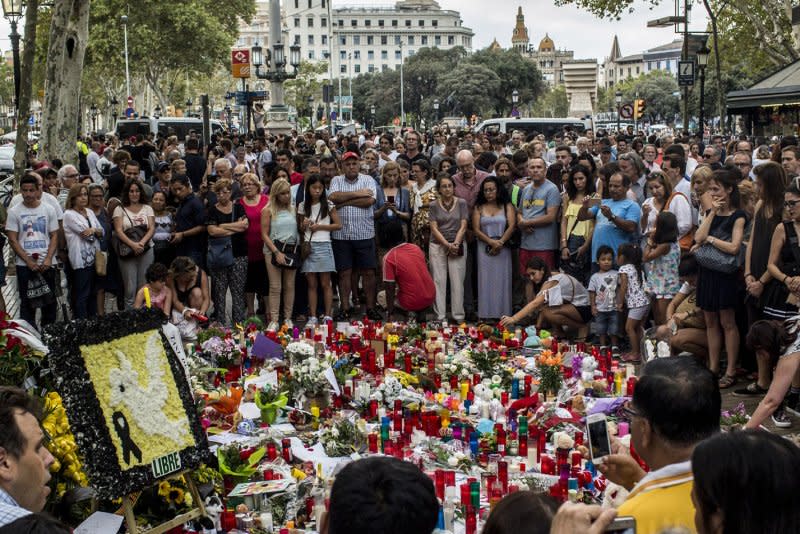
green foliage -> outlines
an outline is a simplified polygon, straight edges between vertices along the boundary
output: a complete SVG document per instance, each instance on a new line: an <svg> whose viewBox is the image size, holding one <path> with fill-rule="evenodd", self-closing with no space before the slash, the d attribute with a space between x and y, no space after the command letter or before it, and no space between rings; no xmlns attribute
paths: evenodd
<svg viewBox="0 0 800 534"><path fill-rule="evenodd" d="M287 81L284 85L286 93L285 96L285 101L287 105L295 107L303 118L308 116L315 111L317 105L322 103L322 83L318 80L318 76L328 71L328 62L316 62L302 61L298 69L298 73L297 78ZM313 110L309 105L309 97L314 97Z"/></svg>
<svg viewBox="0 0 800 534"><path fill-rule="evenodd" d="M538 98L532 108L531 116L538 117L565 117L569 116L569 103L565 86L561 85L553 88L550 88L542 95Z"/></svg>
<svg viewBox="0 0 800 534"><path fill-rule="evenodd" d="M477 52L469 58L469 62L478 65L482 65L492 70L500 80L500 86L496 91L488 93L495 116L509 116L512 99L512 92L516 89L519 94L519 102L523 106L535 100L546 91L546 86L539 71L534 62L524 58L518 53L512 50L491 50L487 48ZM563 114L558 116L567 116L566 109Z"/></svg>
<svg viewBox="0 0 800 534"><path fill-rule="evenodd" d="M559 6L574 5L578 7L583 11L587 11L599 18L604 18L617 20L621 20L622 16L634 12L634 0L555 0L555 5ZM661 4L661 0L645 0L644 3L650 9Z"/></svg>
<svg viewBox="0 0 800 534"><path fill-rule="evenodd" d="M665 71L653 71L637 78L629 78L617 84L613 90L605 91L598 105L598 109L603 110L616 107L614 100L616 90L623 92L622 103L632 103L636 97L646 100L645 117L651 120L670 119L679 111L680 98L674 94L679 91L677 81L673 75Z"/></svg>

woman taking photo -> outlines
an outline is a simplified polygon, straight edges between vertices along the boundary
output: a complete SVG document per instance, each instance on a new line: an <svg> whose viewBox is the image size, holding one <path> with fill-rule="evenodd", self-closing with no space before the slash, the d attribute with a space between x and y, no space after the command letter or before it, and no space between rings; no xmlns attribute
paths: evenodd
<svg viewBox="0 0 800 534"><path fill-rule="evenodd" d="M478 319L496 319L511 312L511 297L512 277L511 250L503 245L510 239L516 226L516 210L510 202L507 189L493 176L488 176L481 184L472 218L472 228L478 240L477 249L478 291Z"/></svg>
<svg viewBox="0 0 800 534"><path fill-rule="evenodd" d="M97 312L97 301L94 295L96 280L95 257L96 251L100 250L100 241L104 235L104 231L92 210L88 208L89 198L88 186L81 184L75 184L70 189L65 204L66 209L64 213L63 224L71 270L71 277L72 297L74 313L72 318L81 319L95 316Z"/></svg>
<svg viewBox="0 0 800 534"><path fill-rule="evenodd" d="M451 290L450 295L452 316L455 322L460 324L465 319L464 304L464 281L466 270L466 256L467 248L463 243L469 217L468 207L465 199L455 197L455 183L448 173L444 172L438 175L436 188L439 193L439 199L430 204L430 217L431 237L429 253L431 270L436 290L436 299L434 305L434 310L439 321L444 321L446 317L447 285L449 280Z"/></svg>
<svg viewBox="0 0 800 534"><path fill-rule="evenodd" d="M593 220L579 221L577 217L584 199L591 197L595 194L595 184L584 166L576 165L571 168L566 186L566 195L562 207L561 232L561 248L562 270L582 282L586 281L591 263L590 253L593 228Z"/></svg>
<svg viewBox="0 0 800 534"><path fill-rule="evenodd" d="M280 325L280 303L283 298L283 324L291 329L293 325L291 318L294 301L295 279L299 254L299 235L295 209L292 203L289 182L282 178L272 184L270 201L262 211L260 224L266 269L269 275L269 304L270 322L267 330L276 331Z"/></svg>
<svg viewBox="0 0 800 534"><path fill-rule="evenodd" d="M380 270L382 264L382 259L388 250L401 243L406 242L407 225L411 218L410 196L408 190L399 186L400 168L398 164L390 161L385 164L381 170L381 181L384 202L374 210L374 214L376 233L378 244L378 265Z"/></svg>
<svg viewBox="0 0 800 534"><path fill-rule="evenodd" d="M341 228L341 223L334 204L328 201L323 181L319 174L312 174L306 182L304 200L298 207L298 218L305 233L304 238L311 246L311 253L303 262L302 270L308 283L308 299L310 314L306 327L327 322L332 316L333 290L331 280L331 273L336 271L330 233ZM324 304L324 313L319 321L316 316L318 305L318 287L322 289Z"/></svg>
<svg viewBox="0 0 800 534"><path fill-rule="evenodd" d="M500 323L505 327L513 325L539 311L537 322L537 329L547 325L557 328L564 326L577 333L577 340L584 340L588 334L589 329L588 325L592 318L589 294L585 287L575 278L560 272L552 273L544 260L539 257L531 257L526 266L526 272L533 285L535 297L521 310L511 316L502 316ZM558 287L562 302L561 304L551 304L548 299L552 294L550 290Z"/></svg>
<svg viewBox="0 0 800 534"><path fill-rule="evenodd" d="M241 324L245 318L245 303L244 292L248 262L248 252L246 234L249 224L243 205L231 202L232 183L228 178L222 178L213 183L213 190L217 197L217 203L208 208L207 223L207 231L209 235L209 253L208 264L213 284L213 301L216 320L226 326ZM216 246L215 242L230 246L233 263L213 265L211 250ZM232 322L228 322L226 310L226 298L229 288L231 295L231 316ZM227 239L227 243L218 240Z"/></svg>
<svg viewBox="0 0 800 534"><path fill-rule="evenodd" d="M137 289L146 283L145 273L148 266L153 263L154 256L151 244L151 239L155 231L155 216L152 208L147 204L148 200L144 191L142 183L138 180L128 180L122 188L121 206L116 207L113 213L114 232L118 240L132 250L132 254L127 257L119 257L119 263L121 275L125 289L125 309L132 309ZM124 232L134 227L142 228L141 238L135 242Z"/></svg>
<svg viewBox="0 0 800 534"><path fill-rule="evenodd" d="M722 390L734 385L740 338L735 318L737 300L738 270L726 273L719 269L719 259L728 260L740 253L746 219L745 213L739 209L739 194L735 178L726 170L714 171L708 183L708 190L712 203L695 235L695 242L698 248L705 246L713 248L708 255L715 260L703 262L700 251L695 251L700 265L698 278L697 297L698 307L703 310L707 328L709 351L709 366L712 372L719 374L723 338L727 357L727 372L720 377L719 386Z"/></svg>
<svg viewBox="0 0 800 534"><path fill-rule="evenodd" d="M247 247L247 274L244 288L247 318L255 315L255 299L263 298L263 310L268 310L267 299L269 285L266 266L264 261L263 242L261 235L261 213L269 200L269 196L261 193L262 186L257 176L251 173L247 173L240 179L244 195L239 201L244 209L248 222L248 227L245 236Z"/></svg>
<svg viewBox="0 0 800 534"><path fill-rule="evenodd" d="M427 160L421 159L413 162L411 168L413 179L411 196L413 211L411 226L412 234L412 242L418 246L424 251L428 251L430 238L429 213L429 204L437 198L437 193L435 188L436 182L432 175L430 164Z"/></svg>

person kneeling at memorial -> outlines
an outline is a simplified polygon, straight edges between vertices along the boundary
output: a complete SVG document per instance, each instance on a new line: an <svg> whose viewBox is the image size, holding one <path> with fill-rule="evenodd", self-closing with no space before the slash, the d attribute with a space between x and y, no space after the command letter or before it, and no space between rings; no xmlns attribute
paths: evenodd
<svg viewBox="0 0 800 534"><path fill-rule="evenodd" d="M348 464L336 475L331 491L328 513L323 517L320 534L430 534L437 525L439 506L432 480L411 463L388 457L369 457Z"/></svg>
<svg viewBox="0 0 800 534"><path fill-rule="evenodd" d="M535 298L513 316L503 316L500 321L503 326L509 326L517 323L528 316L538 312L537 329L546 325L555 328L561 328L566 327L571 330L577 332L577 340L586 340L592 315L588 291L580 282L571 276L560 272L552 273L545 260L539 257L533 257L526 263L526 272L533 285Z"/></svg>
<svg viewBox="0 0 800 534"><path fill-rule="evenodd" d="M50 489L47 484L51 477L48 469L55 459L44 445L45 437L40 425L41 408L26 392L18 388L2 386L0 390L0 527L35 512L39 512L44 508Z"/></svg>
<svg viewBox="0 0 800 534"><path fill-rule="evenodd" d="M428 269L424 254L421 248L411 243L403 243L390 249L384 257L383 264L383 279L385 290L383 297L379 294L378 302L387 309L387 319L391 319L396 307L408 312L415 313L421 312L432 306L436 293L435 285Z"/></svg>
<svg viewBox="0 0 800 534"><path fill-rule="evenodd" d="M656 534L667 528L680 527L693 531L695 510L691 495L693 486L691 458L696 445L719 432L720 422L721 398L716 378L706 366L691 357L676 357L652 360L644 366L631 401L623 409L630 422L631 446L650 468L647 474L629 454L610 454L596 466L609 480L626 488L631 492L618 510L618 516L634 516L637 534Z"/></svg>
<svg viewBox="0 0 800 534"><path fill-rule="evenodd" d="M708 355L708 338L706 333L704 316L696 301L696 289L698 269L697 262L693 254L686 254L680 261L678 269L679 275L682 285L678 292L669 303L666 313L667 322L656 329L656 340L669 342L673 355L688 352L705 360Z"/></svg>

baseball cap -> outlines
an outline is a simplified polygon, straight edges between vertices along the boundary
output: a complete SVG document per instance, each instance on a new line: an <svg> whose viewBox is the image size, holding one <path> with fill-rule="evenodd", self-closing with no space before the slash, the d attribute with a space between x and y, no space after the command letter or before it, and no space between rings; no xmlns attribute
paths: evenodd
<svg viewBox="0 0 800 534"><path fill-rule="evenodd" d="M342 161L345 161L352 158L359 159L360 159L360 156L354 152L350 151L344 153L342 157Z"/></svg>
<svg viewBox="0 0 800 534"><path fill-rule="evenodd" d="M158 163L157 172L162 172L169 169L170 167L169 163L165 162L167 161L163 161Z"/></svg>

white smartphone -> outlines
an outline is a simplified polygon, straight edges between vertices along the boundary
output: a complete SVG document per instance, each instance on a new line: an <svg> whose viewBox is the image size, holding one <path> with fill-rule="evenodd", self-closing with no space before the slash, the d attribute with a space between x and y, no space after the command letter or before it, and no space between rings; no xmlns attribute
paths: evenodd
<svg viewBox="0 0 800 534"><path fill-rule="evenodd" d="M636 525L635 518L631 517L617 517L604 531L608 533L625 534L636 534Z"/></svg>
<svg viewBox="0 0 800 534"><path fill-rule="evenodd" d="M610 438L608 433L607 424L607 419L605 414L600 413L589 415L586 420L587 434L589 442L589 448L593 464L602 462L604 457L611 454Z"/></svg>

